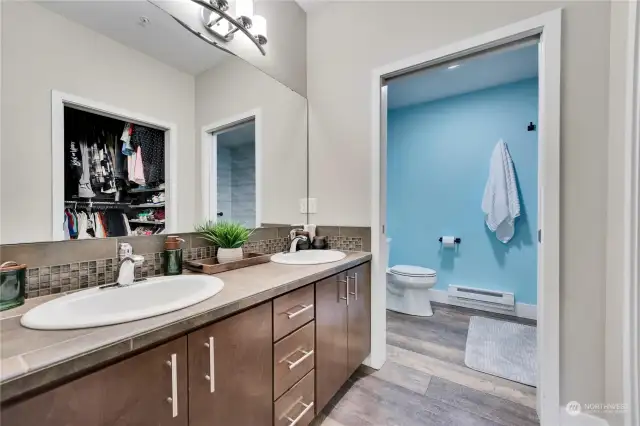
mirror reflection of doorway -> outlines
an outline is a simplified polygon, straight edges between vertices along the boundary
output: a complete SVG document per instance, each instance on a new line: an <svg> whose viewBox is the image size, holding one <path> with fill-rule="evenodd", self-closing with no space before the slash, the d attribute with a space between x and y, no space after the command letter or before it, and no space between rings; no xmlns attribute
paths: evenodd
<svg viewBox="0 0 640 426"><path fill-rule="evenodd" d="M217 197L217 215L219 220L239 222L245 226L251 228L256 226L256 202L255 121L251 120L216 134L217 140L215 151L215 156L217 175L216 191L218 195L210 194Z"/></svg>

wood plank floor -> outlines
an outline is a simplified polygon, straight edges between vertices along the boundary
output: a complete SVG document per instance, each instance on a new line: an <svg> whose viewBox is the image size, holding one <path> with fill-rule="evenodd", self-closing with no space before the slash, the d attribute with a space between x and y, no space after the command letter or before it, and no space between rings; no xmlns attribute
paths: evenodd
<svg viewBox="0 0 640 426"><path fill-rule="evenodd" d="M469 369L464 363L465 347L470 316L476 315L535 325L535 321L517 319L507 316L445 305L433 304L434 315L429 318L415 317L387 311L387 361L381 370L377 371L363 366L357 371L314 421L313 426L412 426L416 425L487 426L527 426L540 425L535 411L536 397L535 388L513 382Z"/></svg>

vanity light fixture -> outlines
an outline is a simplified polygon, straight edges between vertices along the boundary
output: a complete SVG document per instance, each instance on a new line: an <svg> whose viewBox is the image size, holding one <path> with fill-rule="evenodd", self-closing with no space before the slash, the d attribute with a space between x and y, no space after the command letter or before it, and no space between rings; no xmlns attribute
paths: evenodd
<svg viewBox="0 0 640 426"><path fill-rule="evenodd" d="M253 42L263 55L266 55L263 45L267 43L267 25L266 20L263 16L253 14L254 5L252 0L235 0L234 5L234 10L230 12L229 2L226 0L190 0L201 6L201 17L204 27L213 35L220 40L227 42L232 41L236 32L241 31Z"/></svg>

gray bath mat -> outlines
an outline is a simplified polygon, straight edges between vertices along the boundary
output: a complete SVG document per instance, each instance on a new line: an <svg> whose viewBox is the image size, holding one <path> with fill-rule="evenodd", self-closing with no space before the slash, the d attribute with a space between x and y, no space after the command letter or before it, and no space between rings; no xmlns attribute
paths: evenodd
<svg viewBox="0 0 640 426"><path fill-rule="evenodd" d="M536 327L483 317L471 316L465 351L465 363L469 368L506 379L536 387Z"/></svg>

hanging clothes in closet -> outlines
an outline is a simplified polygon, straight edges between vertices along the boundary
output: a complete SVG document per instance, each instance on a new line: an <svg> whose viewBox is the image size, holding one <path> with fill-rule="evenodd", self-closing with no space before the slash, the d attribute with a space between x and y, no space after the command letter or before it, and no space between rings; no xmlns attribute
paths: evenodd
<svg viewBox="0 0 640 426"><path fill-rule="evenodd" d="M91 200L97 204L102 203L102 208L87 211L66 209L64 219L65 238L76 239L134 235L150 235L164 231L165 214L164 181L165 153L164 131L99 115L65 106L65 203Z"/></svg>
<svg viewBox="0 0 640 426"><path fill-rule="evenodd" d="M66 208L64 217L65 235L65 239L85 239L96 238L117 237L133 235L131 229L127 215L123 213L120 209L107 209L103 211L97 211L93 212L89 209L83 210L87 207L81 207L77 208Z"/></svg>
<svg viewBox="0 0 640 426"><path fill-rule="evenodd" d="M141 126L133 126L133 132L131 136L131 144L138 148L137 155L141 155L141 159L143 171L144 180L148 186L152 187L158 185L164 181L164 131Z"/></svg>

